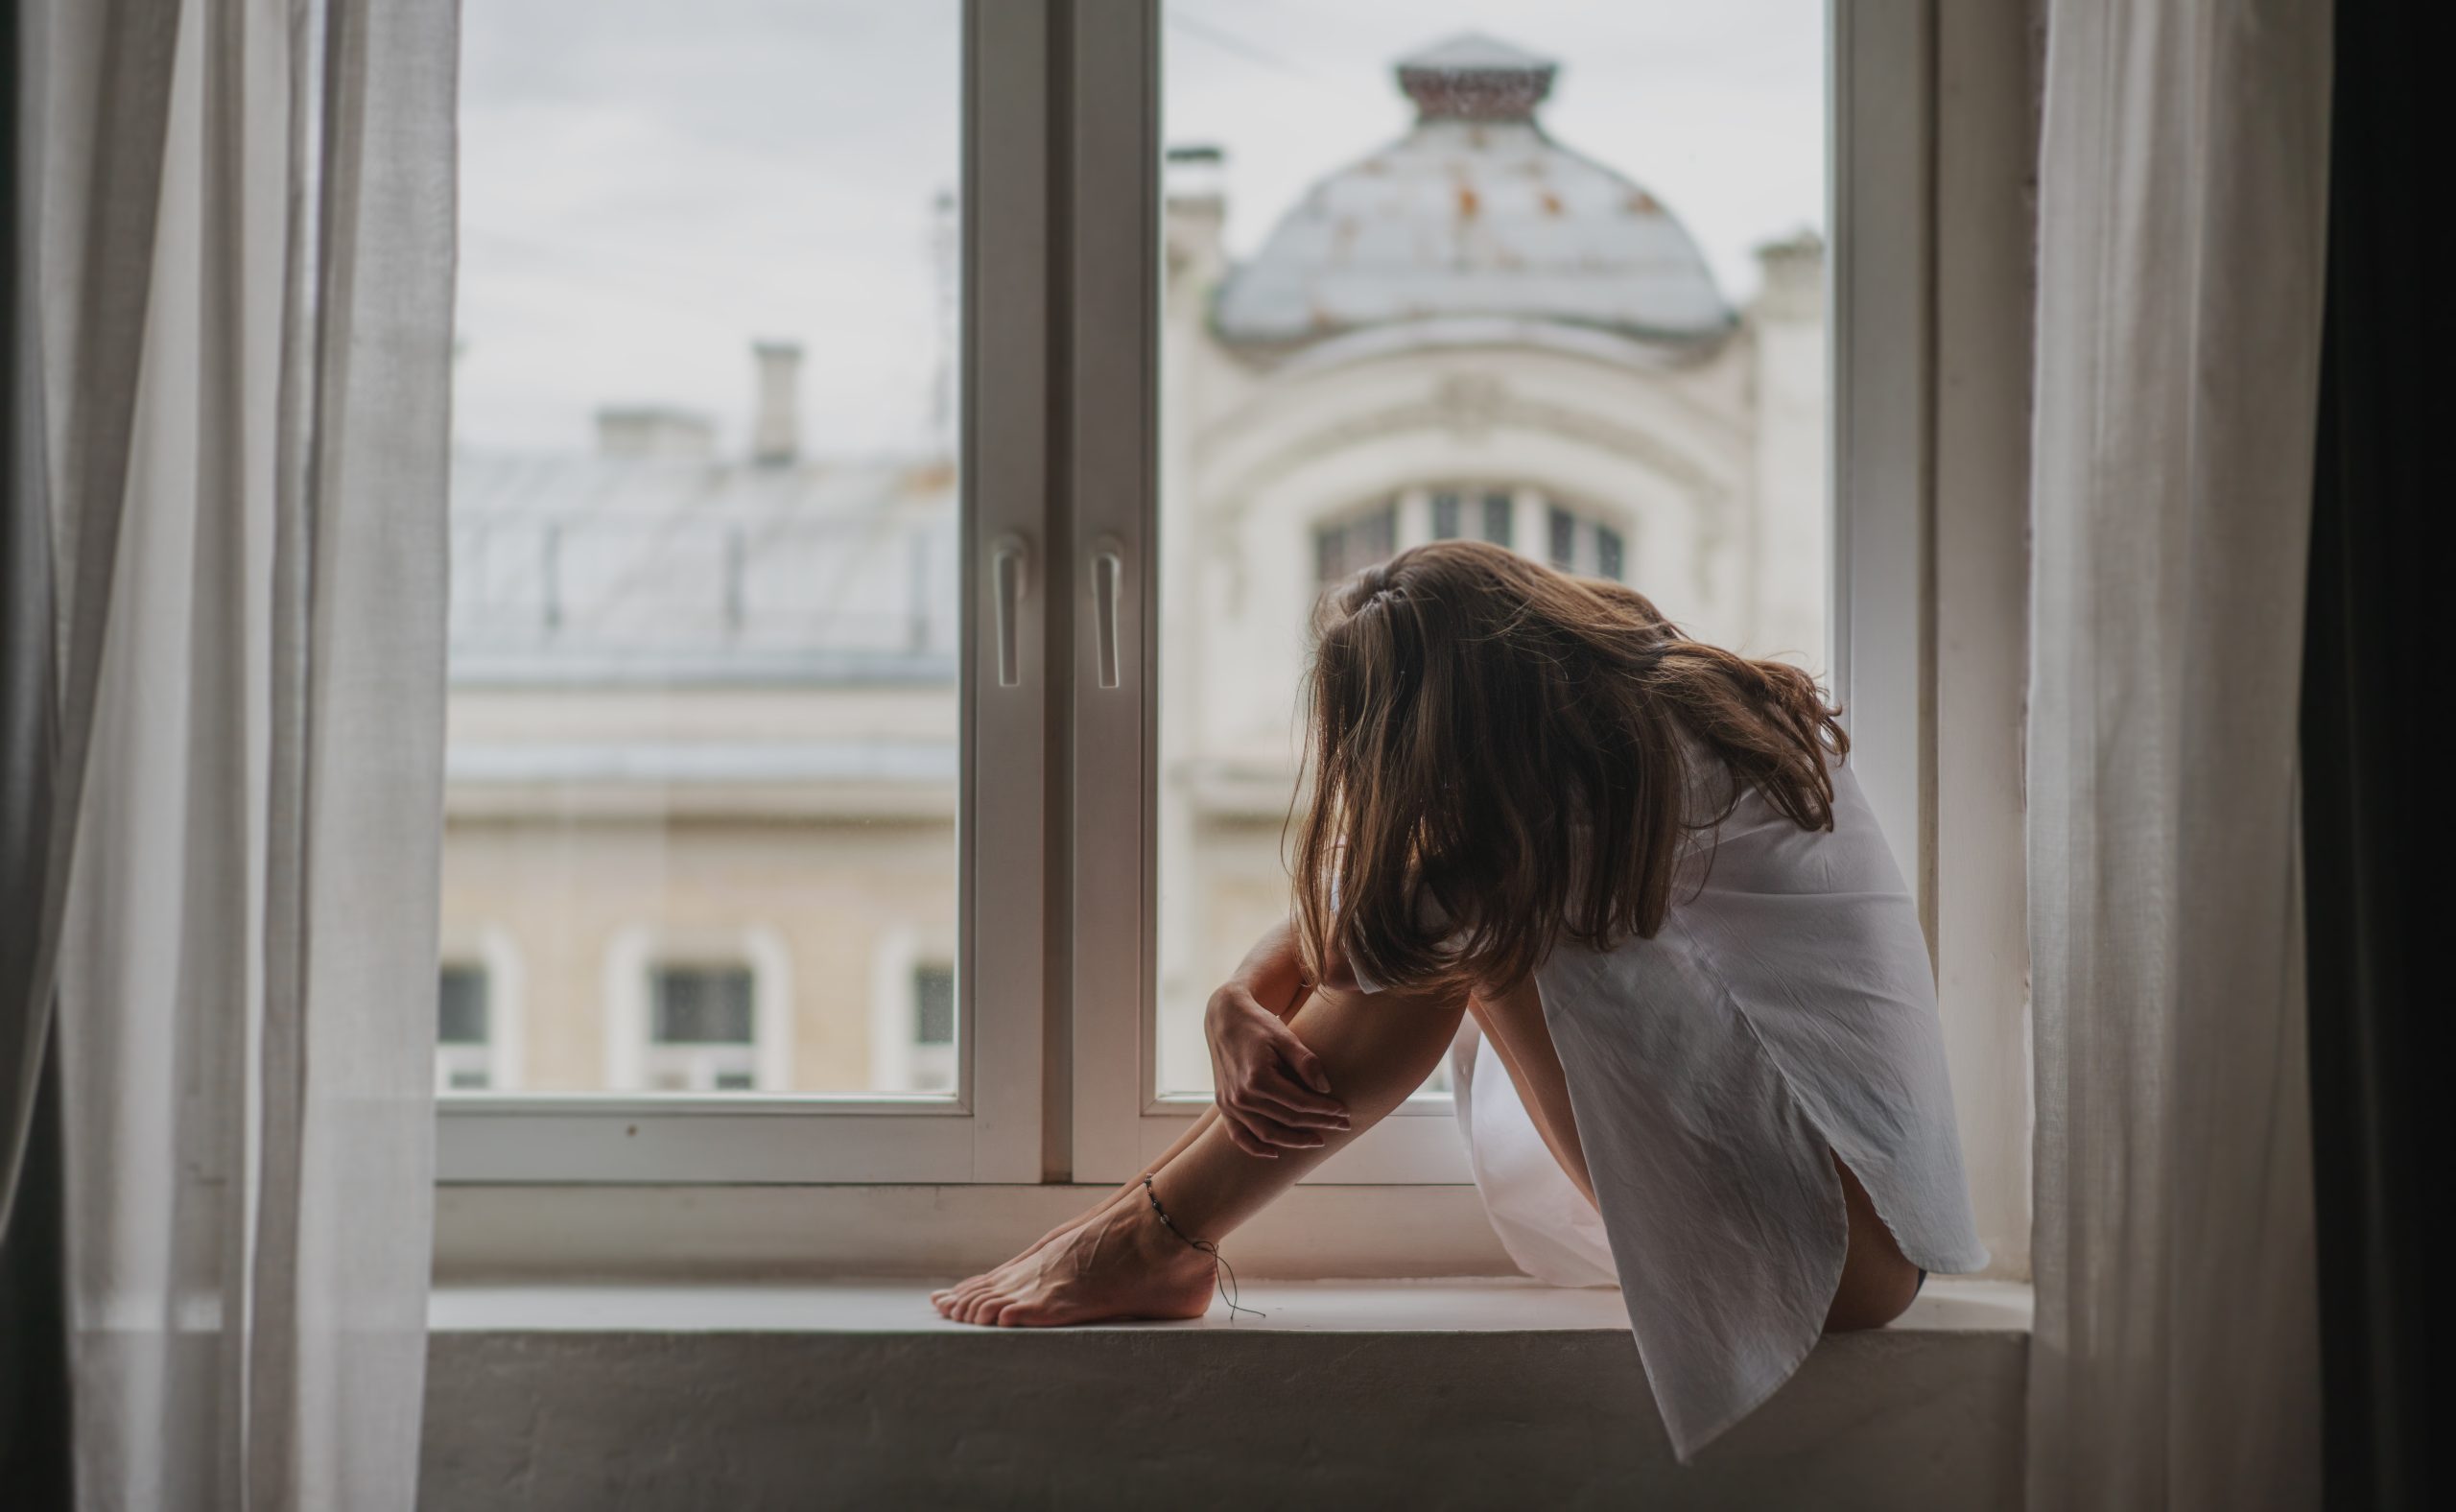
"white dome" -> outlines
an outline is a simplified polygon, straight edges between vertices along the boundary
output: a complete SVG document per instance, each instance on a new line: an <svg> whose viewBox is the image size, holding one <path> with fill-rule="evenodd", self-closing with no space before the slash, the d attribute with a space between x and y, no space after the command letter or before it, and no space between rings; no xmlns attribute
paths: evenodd
<svg viewBox="0 0 2456 1512"><path fill-rule="evenodd" d="M1258 254L1227 276L1213 316L1221 340L1240 344L1287 345L1369 326L1466 316L1547 319L1678 344L1709 341L1729 331L1735 319L1693 240L1671 213L1641 186L1549 139L1533 117L1554 75L1554 64L1472 35L1400 61L1400 85L1419 106L1419 122L1405 137L1318 182L1274 229Z"/></svg>

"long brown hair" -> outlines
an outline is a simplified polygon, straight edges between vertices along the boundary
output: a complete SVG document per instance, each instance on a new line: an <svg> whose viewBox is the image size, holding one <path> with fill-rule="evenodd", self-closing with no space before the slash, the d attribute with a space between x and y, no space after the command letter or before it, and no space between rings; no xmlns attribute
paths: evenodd
<svg viewBox="0 0 2456 1512"><path fill-rule="evenodd" d="M1313 799L1298 829L1295 867L1298 939L1315 980L1332 940L1361 976L1389 987L1503 990L1523 981L1562 935L1598 947L1658 932L1671 900L1675 869L1690 832L1719 824L1750 789L1804 829L1831 829L1833 791L1827 760L1847 754L1848 739L1813 678L1788 664L1749 659L1683 636L1643 596L1617 582L1564 575L1484 542L1449 541L1415 547L1326 591L1312 624L1307 744ZM1720 761L1721 771L1691 772L1689 741Z"/></svg>

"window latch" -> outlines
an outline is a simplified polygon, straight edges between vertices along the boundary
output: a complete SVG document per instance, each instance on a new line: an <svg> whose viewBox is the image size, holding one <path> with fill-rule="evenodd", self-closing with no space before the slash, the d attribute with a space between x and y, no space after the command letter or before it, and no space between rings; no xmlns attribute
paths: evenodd
<svg viewBox="0 0 2456 1512"><path fill-rule="evenodd" d="M1116 689L1121 685L1120 657L1119 602L1122 573L1122 547L1116 539L1104 537L1096 545L1093 563L1093 584L1097 631L1097 683L1100 689Z"/></svg>
<svg viewBox="0 0 2456 1512"><path fill-rule="evenodd" d="M1026 590L1027 548L1023 536L1011 533L1000 538L992 549L992 570L998 686L1018 687L1021 681L1019 626L1021 601Z"/></svg>

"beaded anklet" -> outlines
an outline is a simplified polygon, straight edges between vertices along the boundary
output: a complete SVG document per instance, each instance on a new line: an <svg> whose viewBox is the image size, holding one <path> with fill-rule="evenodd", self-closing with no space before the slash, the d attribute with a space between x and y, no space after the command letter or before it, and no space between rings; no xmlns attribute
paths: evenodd
<svg viewBox="0 0 2456 1512"><path fill-rule="evenodd" d="M1215 1242L1192 1237L1179 1228L1157 1197L1152 1176L1146 1173L1141 1178L1150 1208L1164 1227L1193 1248L1209 1257L1215 1265L1215 1287L1230 1309L1232 1324L1240 1312L1251 1312L1258 1317L1268 1315L1260 1310L1240 1307L1235 1274Z"/></svg>

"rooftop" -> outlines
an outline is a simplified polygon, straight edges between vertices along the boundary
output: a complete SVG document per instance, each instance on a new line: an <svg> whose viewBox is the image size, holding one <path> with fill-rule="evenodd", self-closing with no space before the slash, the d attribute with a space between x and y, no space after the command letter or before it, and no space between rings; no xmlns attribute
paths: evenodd
<svg viewBox="0 0 2456 1512"><path fill-rule="evenodd" d="M1693 239L1667 207L1621 174L1551 140L1535 116L1559 73L1558 64L1488 37L1469 33L1401 59L1394 69L1400 87L1418 107L1418 120L1406 136L1317 182L1279 223L1255 257L1230 273L1217 294L1214 327L1230 344L1283 348L1366 327L1464 317L1530 319L1602 329L1673 346L1709 343L1736 321Z"/></svg>
<svg viewBox="0 0 2456 1512"><path fill-rule="evenodd" d="M464 452L454 459L451 646L456 684L744 680L802 683L951 682L956 674L957 637L957 514L953 465L935 458L767 463L644 455L517 457Z"/></svg>

